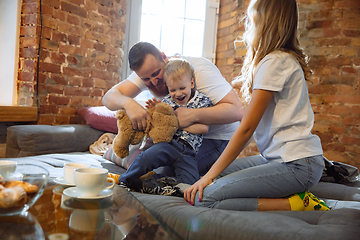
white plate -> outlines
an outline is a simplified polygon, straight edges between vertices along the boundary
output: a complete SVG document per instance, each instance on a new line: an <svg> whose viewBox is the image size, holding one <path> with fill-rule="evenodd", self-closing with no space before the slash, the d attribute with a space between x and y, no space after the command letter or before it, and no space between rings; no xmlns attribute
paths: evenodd
<svg viewBox="0 0 360 240"><path fill-rule="evenodd" d="M100 192L98 196L90 197L82 197L79 191L76 187L72 187L65 189L63 192L64 195L67 196L74 198L81 199L100 199L108 197L112 195L113 193L113 191L109 189L105 189Z"/></svg>
<svg viewBox="0 0 360 240"><path fill-rule="evenodd" d="M66 186L75 186L75 184L69 183L66 182L63 177L59 177L55 179L54 178L54 182L61 185Z"/></svg>

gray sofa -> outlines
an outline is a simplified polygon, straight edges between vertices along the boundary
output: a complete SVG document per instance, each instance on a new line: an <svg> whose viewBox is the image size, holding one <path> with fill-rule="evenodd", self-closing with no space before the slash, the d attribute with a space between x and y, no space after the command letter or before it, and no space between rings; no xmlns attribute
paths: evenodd
<svg viewBox="0 0 360 240"><path fill-rule="evenodd" d="M360 182L354 182L347 184L341 184L325 182L321 182L310 191L324 200L333 210L325 212L298 212L284 211L262 212L247 212L211 209L191 206L183 198L135 193L134 194L150 211L172 234L180 239L274 239L278 240L283 239L360 239ZM86 125L47 126L43 125L23 126L8 127L6 157L19 162L29 162L38 164L48 169L52 178L61 177L63 162L87 162L94 166L102 166L111 172L121 174L126 170L99 156L88 153L89 146L98 139L104 132L96 130Z"/></svg>

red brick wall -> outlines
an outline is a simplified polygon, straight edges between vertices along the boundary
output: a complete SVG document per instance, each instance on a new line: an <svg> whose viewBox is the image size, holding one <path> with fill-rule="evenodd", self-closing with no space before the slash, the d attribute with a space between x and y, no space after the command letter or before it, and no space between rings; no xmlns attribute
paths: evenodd
<svg viewBox="0 0 360 240"><path fill-rule="evenodd" d="M360 0L298 0L300 13L299 21L300 41L306 52L311 58L310 64L314 72L311 82L308 83L311 103L315 114L315 124L313 132L321 138L324 154L329 159L354 165L360 168L360 126L360 76L359 72L360 66ZM246 10L249 0L220 0L220 8L217 43L217 65L228 81L232 80L239 74L245 52L240 46L234 49L234 40L244 32L243 23L239 23L240 17ZM244 156L258 154L256 147L253 143L240 155Z"/></svg>
<svg viewBox="0 0 360 240"><path fill-rule="evenodd" d="M101 98L108 89L120 80L126 13L126 0L41 0L42 17L40 17L40 0L23 0L21 17L18 86L18 105L39 107L39 124L58 124L77 123L81 121L76 114L76 109L81 107L101 105ZM315 114L315 126L313 132L321 137L325 156L332 160L341 161L360 167L358 156L360 152L360 96L359 91L360 77L359 73L360 61L360 2L356 0L299 0L300 14L300 41L306 52L311 58L310 62L314 75L309 86L310 97ZM245 52L240 46L234 49L234 40L244 32L243 25L239 21L246 8L249 0L220 0L220 8L217 43L217 66L229 82L239 73ZM253 155L257 153L256 145L251 144L241 155ZM40 45L40 54L38 62L39 43ZM39 62L39 74L36 73Z"/></svg>
<svg viewBox="0 0 360 240"><path fill-rule="evenodd" d="M20 51L18 82L18 105L29 106L39 106L39 118L38 123L53 125L75 123L80 123L81 119L76 113L76 109L87 106L96 106L101 105L101 98L109 88L119 82L122 70L122 53L125 30L126 12L126 0L23 0L21 15L20 40Z"/></svg>
<svg viewBox="0 0 360 240"><path fill-rule="evenodd" d="M37 106L36 99L36 82L37 74L36 70L38 51L39 40L40 30L39 4L34 0L23 0L21 11L21 24L20 28L19 51L19 68L18 72L17 93L17 104L23 106Z"/></svg>

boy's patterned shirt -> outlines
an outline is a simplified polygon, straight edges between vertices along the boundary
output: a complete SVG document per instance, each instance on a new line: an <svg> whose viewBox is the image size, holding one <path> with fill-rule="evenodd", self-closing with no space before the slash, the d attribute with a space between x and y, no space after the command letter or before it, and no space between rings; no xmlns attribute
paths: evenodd
<svg viewBox="0 0 360 240"><path fill-rule="evenodd" d="M175 110L180 107L195 108L199 108L208 107L212 106L211 102L209 98L203 94L197 91L196 90L194 97L185 105L180 105L178 104L168 95L162 98L162 102L164 102L170 105ZM183 130L177 130L177 131L174 136L175 140L179 138L184 140L189 143L192 148L197 152L202 143L203 138L203 134L193 134Z"/></svg>

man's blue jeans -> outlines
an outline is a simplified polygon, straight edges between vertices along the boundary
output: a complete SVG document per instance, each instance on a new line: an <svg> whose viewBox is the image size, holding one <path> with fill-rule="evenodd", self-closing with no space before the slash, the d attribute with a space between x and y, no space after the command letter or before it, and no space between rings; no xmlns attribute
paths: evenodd
<svg viewBox="0 0 360 240"><path fill-rule="evenodd" d="M198 201L199 197L198 192L195 199L195 205L206 207L232 210L249 211L257 210L258 206L258 198L279 198L286 197L292 194L309 190L319 182L324 168L324 159L322 155L304 158L289 162L272 161L268 161L260 155L237 159L224 170L216 180L204 189L203 193L202 202Z"/></svg>
<svg viewBox="0 0 360 240"><path fill-rule="evenodd" d="M229 141L228 140L206 139L204 138L199 150L195 157L196 163L197 163L197 167L199 171L199 175L201 176L205 175L210 168L215 162L219 157L226 147ZM155 171L158 175L159 176L174 176L174 172L173 168L170 166L168 167L161 167L155 170Z"/></svg>
<svg viewBox="0 0 360 240"><path fill-rule="evenodd" d="M198 165L198 168L200 176L201 176L205 175L210 168L215 162L219 157L226 147L229 141L228 140L224 140L208 139L204 138L201 146L197 154L195 159Z"/></svg>
<svg viewBox="0 0 360 240"><path fill-rule="evenodd" d="M177 141L173 139L170 143L158 143L152 146L148 149L137 156L126 172L120 176L119 181L126 183L127 178L138 178L147 173L159 167L164 166L171 166L175 173L175 179L180 183L194 184L199 178L199 174L196 161L195 160L195 152L190 145L186 143L181 141Z"/></svg>

